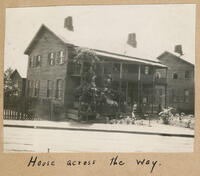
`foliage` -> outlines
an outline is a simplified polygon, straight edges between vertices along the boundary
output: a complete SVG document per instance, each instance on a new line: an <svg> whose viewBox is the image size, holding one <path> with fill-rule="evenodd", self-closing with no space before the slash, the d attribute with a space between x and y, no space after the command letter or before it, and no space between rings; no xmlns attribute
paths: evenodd
<svg viewBox="0 0 200 176"><path fill-rule="evenodd" d="M84 64L84 66L81 75L81 84L76 90L76 96L78 97L79 101L79 109L80 111L99 113L101 114L104 109L106 106L110 108L109 110L113 110L112 114L117 112L118 103L118 100L123 99L121 93L117 91L112 88L112 79L111 75L108 75L104 77L100 74L102 72L98 70L103 68L102 67L99 63L100 59L99 58L93 50L85 48L77 48L76 50L77 54L74 58L74 62L78 64Z"/></svg>
<svg viewBox="0 0 200 176"><path fill-rule="evenodd" d="M4 73L4 96L7 97L13 96L17 94L19 91L18 87L17 86L10 77L13 72L13 69L9 67Z"/></svg>
<svg viewBox="0 0 200 176"><path fill-rule="evenodd" d="M173 114L172 115L172 110L175 108L169 107L167 108L163 108L163 109L159 114L159 115L163 121L164 124L169 124L170 118Z"/></svg>

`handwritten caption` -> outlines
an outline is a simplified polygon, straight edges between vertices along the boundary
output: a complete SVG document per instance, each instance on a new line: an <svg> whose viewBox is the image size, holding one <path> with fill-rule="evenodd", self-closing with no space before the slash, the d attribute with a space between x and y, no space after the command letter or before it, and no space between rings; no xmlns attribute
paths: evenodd
<svg viewBox="0 0 200 176"><path fill-rule="evenodd" d="M56 161L54 160L48 161L40 160L39 157L35 156L36 157L31 156L31 157L27 164L27 167L55 167L56 165ZM142 158L144 159L135 159L135 162L136 166L143 168L143 167L147 167L149 168L149 172L152 173L154 171L156 167L160 167L162 165L157 160L153 160ZM98 163L97 160L83 160L85 161L77 160L67 160L66 159L65 164L67 167L84 166L95 165ZM120 167L126 165L127 163L119 158L119 156L118 155L108 159L107 164L111 167L117 166Z"/></svg>

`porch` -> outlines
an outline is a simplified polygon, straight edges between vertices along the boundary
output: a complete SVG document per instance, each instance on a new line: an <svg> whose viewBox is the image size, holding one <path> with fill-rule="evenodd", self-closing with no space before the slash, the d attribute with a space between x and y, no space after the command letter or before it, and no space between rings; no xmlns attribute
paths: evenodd
<svg viewBox="0 0 200 176"><path fill-rule="evenodd" d="M109 60L101 59L101 61L97 64L96 71L98 75L98 79L96 81L98 87L101 81L101 84L105 78L110 77L112 82L112 88L116 91L122 92L124 97L124 101L123 105L118 101L120 111L122 112L131 114L133 110L133 105L137 104L137 113L143 116L146 114L158 113L165 104L166 82L166 78L155 78L156 68L162 69L159 67L145 64L129 62ZM68 109L73 110L73 109L77 110L79 105L79 101L76 97L74 91L81 83L81 78L83 71L88 69L87 63L83 63L77 64L71 62L69 67L68 74L70 80L70 84L73 85L68 92L68 99L70 95L70 100L69 104ZM163 90L160 95L156 89L156 85L160 86L159 88Z"/></svg>

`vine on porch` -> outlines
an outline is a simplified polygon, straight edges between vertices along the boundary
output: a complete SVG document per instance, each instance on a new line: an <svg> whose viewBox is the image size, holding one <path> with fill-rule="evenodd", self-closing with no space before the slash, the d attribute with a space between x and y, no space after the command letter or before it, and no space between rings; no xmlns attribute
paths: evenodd
<svg viewBox="0 0 200 176"><path fill-rule="evenodd" d="M87 121L90 118L94 118L97 116L116 116L120 111L120 109L124 103L124 98L123 94L119 91L113 88L113 85L111 73L103 76L103 65L100 60L100 59L94 51L90 49L78 47L76 49L76 54L74 58L73 57L73 62L82 65L81 69L81 82L80 86L76 88L76 93L74 94L78 97L79 103L79 114L81 118L86 118Z"/></svg>

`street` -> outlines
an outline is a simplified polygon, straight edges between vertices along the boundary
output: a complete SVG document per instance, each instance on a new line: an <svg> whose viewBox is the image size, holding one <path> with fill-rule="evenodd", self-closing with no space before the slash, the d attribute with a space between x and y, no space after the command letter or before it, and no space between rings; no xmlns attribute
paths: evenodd
<svg viewBox="0 0 200 176"><path fill-rule="evenodd" d="M50 129L25 128L11 127L4 127L3 136L4 134L4 152L42 152L46 153L49 149L49 152L193 152L193 148L194 138L165 136L155 135L134 134L124 133L103 132L85 131L80 131L66 130L58 129L60 130Z"/></svg>

